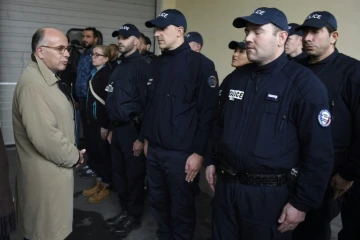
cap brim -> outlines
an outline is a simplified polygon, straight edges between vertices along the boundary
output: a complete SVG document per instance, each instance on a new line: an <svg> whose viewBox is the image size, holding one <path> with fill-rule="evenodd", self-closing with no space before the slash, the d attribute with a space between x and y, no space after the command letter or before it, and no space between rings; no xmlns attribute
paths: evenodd
<svg viewBox="0 0 360 240"><path fill-rule="evenodd" d="M234 50L238 47L239 47L238 42L234 41L231 41L228 46L230 50L231 49Z"/></svg>
<svg viewBox="0 0 360 240"><path fill-rule="evenodd" d="M316 28L322 28L326 26L327 24L327 23L320 20L311 19L304 22L304 23L296 28L295 27L295 31L299 31L304 29L305 28L309 27Z"/></svg>
<svg viewBox="0 0 360 240"><path fill-rule="evenodd" d="M270 23L270 21L261 17L258 15L249 15L251 16L240 17L236 18L233 22L233 26L236 28L241 28L245 27L248 22L259 25L261 25L265 24Z"/></svg>
<svg viewBox="0 0 360 240"><path fill-rule="evenodd" d="M131 36L132 35L127 32L128 31L122 30L117 30L119 31L114 31L112 34L113 37L118 37L116 36L120 35L124 37L127 38Z"/></svg>
<svg viewBox="0 0 360 240"><path fill-rule="evenodd" d="M145 26L149 28L158 27L158 28L162 28L166 27L170 25L168 22L164 21L164 18L158 18L145 22Z"/></svg>
<svg viewBox="0 0 360 240"><path fill-rule="evenodd" d="M291 31L293 32L289 32L288 35L288 36L297 35L302 37L303 35L302 31Z"/></svg>
<svg viewBox="0 0 360 240"><path fill-rule="evenodd" d="M117 31L113 31L112 36L113 37L117 37L118 35L118 31L116 30Z"/></svg>
<svg viewBox="0 0 360 240"><path fill-rule="evenodd" d="M228 49L236 50L238 48L242 49L246 49L245 44L246 43L242 42L231 41L228 46L230 48Z"/></svg>

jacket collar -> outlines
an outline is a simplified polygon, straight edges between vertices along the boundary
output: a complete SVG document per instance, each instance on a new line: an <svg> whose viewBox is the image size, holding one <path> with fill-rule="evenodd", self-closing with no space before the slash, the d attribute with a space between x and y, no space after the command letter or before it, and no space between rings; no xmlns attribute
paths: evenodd
<svg viewBox="0 0 360 240"><path fill-rule="evenodd" d="M139 51L137 49L135 52L130 55L126 57L122 54L119 58L119 60L124 61L130 61L139 57L140 57Z"/></svg>
<svg viewBox="0 0 360 240"><path fill-rule="evenodd" d="M310 57L307 58L307 66L316 65L320 65L327 64L336 58L339 54L338 50L335 48L334 52L329 55L329 56L322 60L316 63L311 63L313 64L308 63L310 62Z"/></svg>
<svg viewBox="0 0 360 240"><path fill-rule="evenodd" d="M56 82L60 80L43 62L40 58L35 55L36 61L36 63L40 71L40 72L44 78L46 83L50 86L54 85Z"/></svg>
<svg viewBox="0 0 360 240"><path fill-rule="evenodd" d="M184 43L183 43L177 48L173 50L166 50L162 51L162 55L165 57L171 57L176 56L183 53L184 51L185 53L190 51L191 50L189 45L185 40Z"/></svg>
<svg viewBox="0 0 360 240"><path fill-rule="evenodd" d="M262 77L271 75L276 72L280 70L289 60L288 60L286 55L284 51L278 58L271 62L265 65L253 69L253 77Z"/></svg>

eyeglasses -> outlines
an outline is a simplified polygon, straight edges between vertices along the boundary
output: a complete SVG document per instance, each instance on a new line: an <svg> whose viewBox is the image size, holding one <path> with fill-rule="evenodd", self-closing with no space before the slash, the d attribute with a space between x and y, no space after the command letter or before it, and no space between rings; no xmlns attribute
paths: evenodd
<svg viewBox="0 0 360 240"><path fill-rule="evenodd" d="M64 54L66 49L67 52L68 50L68 53L71 53L73 49L73 47L74 46L70 45L66 47L61 45L56 47L46 46L47 45L43 45L39 47L44 47L56 50L61 54Z"/></svg>
<svg viewBox="0 0 360 240"><path fill-rule="evenodd" d="M90 56L96 58L100 56L105 56L103 54L95 53L90 53Z"/></svg>

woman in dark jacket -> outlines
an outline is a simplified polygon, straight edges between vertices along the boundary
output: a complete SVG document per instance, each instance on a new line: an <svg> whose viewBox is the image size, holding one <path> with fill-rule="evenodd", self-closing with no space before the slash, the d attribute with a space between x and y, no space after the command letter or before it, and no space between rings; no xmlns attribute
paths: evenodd
<svg viewBox="0 0 360 240"><path fill-rule="evenodd" d="M6 240L10 239L10 233L15 231L15 214L12 194L10 189L9 180L9 170L6 153L5 149L4 142L2 135L1 128L0 129L0 240Z"/></svg>
<svg viewBox="0 0 360 240"><path fill-rule="evenodd" d="M111 178L111 170L110 147L107 138L109 126L109 122L105 106L105 101L107 94L105 90L112 70L108 62L110 58L110 50L107 46L99 45L94 48L92 54L91 52L93 66L95 67L92 72L92 76L89 82L89 87L87 97L86 108L87 120L89 135L87 151L88 157L93 159L95 166L94 170L97 174L96 185L92 188L82 191L83 196L89 197L88 202L91 203L98 203L108 198L109 196L109 186Z"/></svg>

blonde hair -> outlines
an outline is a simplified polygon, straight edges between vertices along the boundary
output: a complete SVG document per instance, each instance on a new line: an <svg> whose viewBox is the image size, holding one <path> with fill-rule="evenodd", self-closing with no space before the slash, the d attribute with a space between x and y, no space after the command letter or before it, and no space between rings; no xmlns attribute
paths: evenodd
<svg viewBox="0 0 360 240"><path fill-rule="evenodd" d="M105 45L97 45L93 48L100 48L102 50L104 57L107 57L110 61L111 56L111 52L109 47Z"/></svg>

